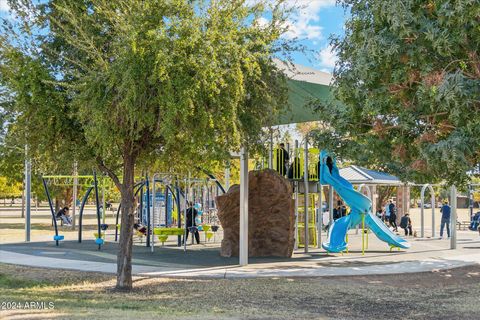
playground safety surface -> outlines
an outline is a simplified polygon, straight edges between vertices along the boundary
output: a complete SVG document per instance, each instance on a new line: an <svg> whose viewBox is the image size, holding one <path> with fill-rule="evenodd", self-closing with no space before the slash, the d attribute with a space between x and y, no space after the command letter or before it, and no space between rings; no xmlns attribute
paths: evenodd
<svg viewBox="0 0 480 320"><path fill-rule="evenodd" d="M307 277L338 276L409 273L433 271L468 266L480 263L480 239L476 233L465 231L458 231L458 250L449 250L450 240L408 238L412 245L412 249L390 252L385 244L370 236L369 248L362 255L361 236L352 230L349 236L350 249L348 253L340 254L328 254L323 249L310 248L309 253L304 253L302 248L296 251L292 258L250 258L248 267L239 267L237 257L226 258L219 255L219 242L187 246L187 252L183 252L183 247L177 247L173 241L168 242L163 246L156 246L153 253L143 244L135 245L133 257L133 272L137 275L168 277L244 278L259 277ZM93 240L86 240L81 243L74 241L62 241L58 247L51 241L0 244L0 262L36 267L55 268L112 273L116 273L116 256L118 244L114 242L107 242L99 251Z"/></svg>

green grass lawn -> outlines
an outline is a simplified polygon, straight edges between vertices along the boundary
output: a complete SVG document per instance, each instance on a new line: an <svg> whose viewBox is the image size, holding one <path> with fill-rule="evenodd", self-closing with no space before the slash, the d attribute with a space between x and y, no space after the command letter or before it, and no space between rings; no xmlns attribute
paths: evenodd
<svg viewBox="0 0 480 320"><path fill-rule="evenodd" d="M478 297L480 293L480 274L478 266L456 269L449 271L404 275L322 278L216 279L198 279L194 280L150 278L135 278L135 289L128 293L113 290L115 280L112 275L61 270L31 268L0 264L0 301L27 301L54 302L55 308L51 310L22 310L0 311L0 318L29 319L214 319L222 318L233 319L443 319L477 319L480 312Z"/></svg>

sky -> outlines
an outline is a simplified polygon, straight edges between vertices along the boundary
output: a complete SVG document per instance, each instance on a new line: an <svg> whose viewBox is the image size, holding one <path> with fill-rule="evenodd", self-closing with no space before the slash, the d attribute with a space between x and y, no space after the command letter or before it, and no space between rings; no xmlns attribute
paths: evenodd
<svg viewBox="0 0 480 320"><path fill-rule="evenodd" d="M338 35L343 33L343 25L345 20L345 16L343 8L336 6L336 0L287 0L288 5L297 5L303 7L288 23L289 31L284 37L301 39L301 43L305 45L308 49L314 51L307 55L300 53L293 56L296 63L300 64L331 73L333 69L336 59L329 45L329 37L334 34ZM4 17L8 16L8 5L7 0L0 0L0 17Z"/></svg>
<svg viewBox="0 0 480 320"><path fill-rule="evenodd" d="M303 7L289 24L289 32L285 35L288 37L297 37L308 49L316 51L306 56L303 54L296 54L294 57L296 63L300 64L331 73L335 65L336 57L332 52L329 43L329 38L333 35L343 35L343 27L346 16L342 7L337 6L335 0L288 0L289 3Z"/></svg>

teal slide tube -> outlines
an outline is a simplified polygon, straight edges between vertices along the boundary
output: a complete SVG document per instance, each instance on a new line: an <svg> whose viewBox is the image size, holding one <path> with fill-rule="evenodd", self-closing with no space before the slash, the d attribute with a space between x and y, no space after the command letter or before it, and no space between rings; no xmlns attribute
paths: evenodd
<svg viewBox="0 0 480 320"><path fill-rule="evenodd" d="M406 249L410 248L410 244L403 238L395 234L377 217L372 212L372 205L369 198L355 190L350 182L340 176L334 157L330 156L327 151L322 150L320 154L320 181L323 185L327 184L331 185L343 200L351 209L350 214L335 221L330 227L329 238L329 242L322 243L322 247L329 252L341 252L346 250L347 244L345 240L348 230L362 222L362 215L365 215L364 223L378 238L392 246Z"/></svg>

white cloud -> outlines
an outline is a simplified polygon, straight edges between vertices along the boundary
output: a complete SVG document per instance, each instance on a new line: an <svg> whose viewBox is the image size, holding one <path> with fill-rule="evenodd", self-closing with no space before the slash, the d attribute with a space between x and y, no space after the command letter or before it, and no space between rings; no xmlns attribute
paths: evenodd
<svg viewBox="0 0 480 320"><path fill-rule="evenodd" d="M7 12L10 8L8 4L7 0L0 0L0 12Z"/></svg>
<svg viewBox="0 0 480 320"><path fill-rule="evenodd" d="M292 15L290 20L286 21L286 26L289 30L284 34L288 38L298 38L302 39L306 38L310 40L319 39L323 39L322 31L323 27L318 24L319 20L319 14L320 10L327 7L331 7L336 5L336 0L286 0L284 4L286 8L298 8ZM274 4L276 0L246 0L246 6L252 6L262 1L268 4ZM259 22L262 25L269 21L262 17Z"/></svg>
<svg viewBox="0 0 480 320"><path fill-rule="evenodd" d="M296 14L292 17L293 19L287 22L289 30L286 34L287 37L292 38L296 37L301 38L307 38L310 40L319 39L323 39L322 30L323 28L318 24L319 20L319 13L322 8L335 6L336 0L287 0L287 6L299 6L300 8Z"/></svg>
<svg viewBox="0 0 480 320"><path fill-rule="evenodd" d="M335 66L335 62L337 61L337 57L335 54L331 45L324 47L318 54L319 61L319 65L323 68L331 71Z"/></svg>

